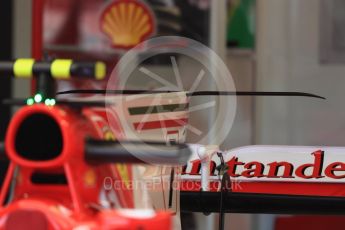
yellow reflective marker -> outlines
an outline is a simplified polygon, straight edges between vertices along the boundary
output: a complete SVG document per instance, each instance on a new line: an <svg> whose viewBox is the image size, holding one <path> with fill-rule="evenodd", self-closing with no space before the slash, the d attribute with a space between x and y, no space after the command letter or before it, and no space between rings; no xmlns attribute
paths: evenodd
<svg viewBox="0 0 345 230"><path fill-rule="evenodd" d="M54 78L63 79L69 79L70 77L70 71L72 63L72 60L68 59L57 59L53 61L51 65L51 74Z"/></svg>
<svg viewBox="0 0 345 230"><path fill-rule="evenodd" d="M97 80L101 80L105 78L106 72L106 67L105 63L101 62L96 62L95 67L95 77Z"/></svg>
<svg viewBox="0 0 345 230"><path fill-rule="evenodd" d="M33 66L35 62L35 60L33 59L29 59L29 58L27 59L17 59L14 64L13 68L14 76L17 77L30 78L33 74Z"/></svg>

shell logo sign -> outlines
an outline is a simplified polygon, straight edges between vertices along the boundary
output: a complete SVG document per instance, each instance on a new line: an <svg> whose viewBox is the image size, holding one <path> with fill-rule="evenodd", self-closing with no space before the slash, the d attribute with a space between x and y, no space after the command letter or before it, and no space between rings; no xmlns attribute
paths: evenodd
<svg viewBox="0 0 345 230"><path fill-rule="evenodd" d="M138 44L154 34L155 28L155 18L149 7L145 4L137 0L118 0L112 2L106 7L102 13L100 21L101 27L102 32L110 39L111 43L114 48L130 48Z"/></svg>

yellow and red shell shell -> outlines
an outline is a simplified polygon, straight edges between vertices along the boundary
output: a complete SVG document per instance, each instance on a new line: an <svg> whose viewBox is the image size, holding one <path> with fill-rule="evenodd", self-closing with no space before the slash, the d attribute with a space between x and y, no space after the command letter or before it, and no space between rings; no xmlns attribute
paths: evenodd
<svg viewBox="0 0 345 230"><path fill-rule="evenodd" d="M147 5L142 2L135 0L118 0L111 3L106 7L101 16L101 29L109 38L113 47L116 48L130 48L137 45L149 37L152 36L155 30L155 21L154 16L150 9Z"/></svg>

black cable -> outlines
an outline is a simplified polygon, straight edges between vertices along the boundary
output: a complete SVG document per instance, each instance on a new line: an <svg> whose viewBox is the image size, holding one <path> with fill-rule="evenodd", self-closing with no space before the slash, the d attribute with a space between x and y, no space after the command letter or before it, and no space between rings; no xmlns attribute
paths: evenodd
<svg viewBox="0 0 345 230"><path fill-rule="evenodd" d="M286 92L288 91L280 92L273 92L263 91L259 92L245 91L197 91L193 92L186 92L186 96L293 96L310 97L322 99L326 99L327 98L317 95L308 93L300 92ZM181 91L158 90L154 90L150 91L146 90L96 90L89 89L85 90L75 90L61 91L57 93L58 95L65 94L103 94L126 95L145 94L149 94L170 93L179 92Z"/></svg>
<svg viewBox="0 0 345 230"><path fill-rule="evenodd" d="M218 168L219 168L219 172L221 176L222 175L220 192L220 196L219 215L219 230L224 230L225 211L224 204L226 201L226 199L228 192L231 192L231 181L229 176L227 172L228 167L227 166L225 163L223 156L221 152L217 152L217 155L220 159L221 163Z"/></svg>

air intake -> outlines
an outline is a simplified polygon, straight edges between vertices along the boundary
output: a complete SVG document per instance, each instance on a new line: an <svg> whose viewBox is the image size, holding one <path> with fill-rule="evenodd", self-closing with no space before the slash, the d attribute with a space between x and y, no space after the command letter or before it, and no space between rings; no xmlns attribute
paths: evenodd
<svg viewBox="0 0 345 230"><path fill-rule="evenodd" d="M27 160L36 161L46 161L51 160L57 158L61 154L63 147L63 139L61 130L58 124L53 118L46 114L41 113L38 113L27 116L18 127L15 137L15 148L18 155L23 158Z"/></svg>

